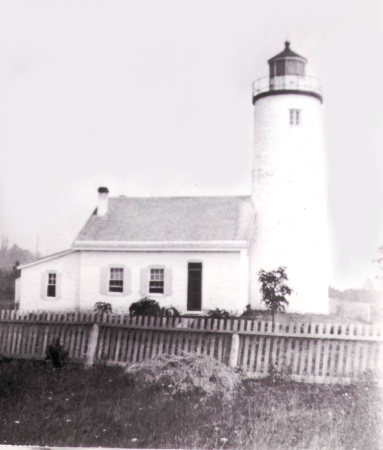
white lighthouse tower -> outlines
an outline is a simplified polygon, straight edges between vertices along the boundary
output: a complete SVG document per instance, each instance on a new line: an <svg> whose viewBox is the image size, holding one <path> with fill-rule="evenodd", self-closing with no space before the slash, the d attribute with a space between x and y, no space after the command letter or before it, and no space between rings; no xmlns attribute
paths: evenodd
<svg viewBox="0 0 383 450"><path fill-rule="evenodd" d="M289 312L328 313L328 255L327 176L322 113L323 96L320 81L305 74L307 60L290 50L290 44L286 41L284 50L269 60L269 76L255 81L253 87L254 123L254 148L252 182L252 198L256 212L255 226L253 231L250 255L250 303L253 308L260 306L261 299L257 273L262 269L269 271L284 265L289 279L288 283L294 292L289 298Z"/></svg>

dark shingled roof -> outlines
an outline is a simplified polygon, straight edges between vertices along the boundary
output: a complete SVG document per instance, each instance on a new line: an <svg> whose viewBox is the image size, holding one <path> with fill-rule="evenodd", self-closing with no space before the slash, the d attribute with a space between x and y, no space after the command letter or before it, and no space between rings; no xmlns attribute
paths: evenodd
<svg viewBox="0 0 383 450"><path fill-rule="evenodd" d="M270 59L267 61L270 62L274 60L274 59L288 57L293 57L300 58L304 60L306 60L307 59L303 57L292 51L289 46L290 46L290 44L287 40L285 43L285 49L281 52Z"/></svg>
<svg viewBox="0 0 383 450"><path fill-rule="evenodd" d="M103 217L97 216L97 209L90 217L74 242L75 246L88 241L123 241L128 242L141 241L224 241L249 240L254 218L253 206L250 197L241 197L150 197L133 198L125 197L109 198L108 213Z"/></svg>

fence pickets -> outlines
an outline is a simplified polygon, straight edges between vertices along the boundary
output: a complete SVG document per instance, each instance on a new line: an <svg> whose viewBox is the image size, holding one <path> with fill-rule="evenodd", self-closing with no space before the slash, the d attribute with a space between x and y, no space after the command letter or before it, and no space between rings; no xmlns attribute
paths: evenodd
<svg viewBox="0 0 383 450"><path fill-rule="evenodd" d="M47 347L58 339L68 352L70 360L84 363L89 368L95 363L123 365L127 363L135 363L163 354L179 355L185 352L211 356L228 365L241 368L245 372L260 377L267 376L272 366L274 370L285 371L297 379L312 381L347 380L357 376L368 370L380 372L383 368L383 327L378 325L360 325L352 324L277 322L273 332L271 322L262 320L197 318L157 317L100 314L92 313L30 313L2 310L0 314L0 355L18 358L44 359Z"/></svg>

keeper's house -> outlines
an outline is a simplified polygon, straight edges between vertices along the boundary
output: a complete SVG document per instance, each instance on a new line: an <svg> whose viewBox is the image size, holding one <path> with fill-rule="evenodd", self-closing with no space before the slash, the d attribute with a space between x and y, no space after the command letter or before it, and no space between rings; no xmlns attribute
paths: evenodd
<svg viewBox="0 0 383 450"><path fill-rule="evenodd" d="M219 307L231 310L243 310L248 303L248 250L254 216L251 197L215 197L145 198L109 197L108 188L100 188L98 206L76 238L71 249L42 259L23 266L20 284L20 309L67 310L89 310L99 301L111 303L113 311L127 311L131 303L145 296L155 299L163 306L174 306L183 311L195 312Z"/></svg>

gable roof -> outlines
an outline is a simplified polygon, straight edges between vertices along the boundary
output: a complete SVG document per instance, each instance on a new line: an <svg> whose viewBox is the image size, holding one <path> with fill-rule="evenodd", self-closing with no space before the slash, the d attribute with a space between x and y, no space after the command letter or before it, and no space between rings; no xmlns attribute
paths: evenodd
<svg viewBox="0 0 383 450"><path fill-rule="evenodd" d="M97 216L97 208L83 227L73 244L72 248L88 247L91 242L97 246L102 242L113 244L119 243L172 242L194 242L229 241L249 241L254 217L254 211L250 196L238 196L236 197L149 197L145 198L119 197L109 198L107 214L103 217Z"/></svg>

